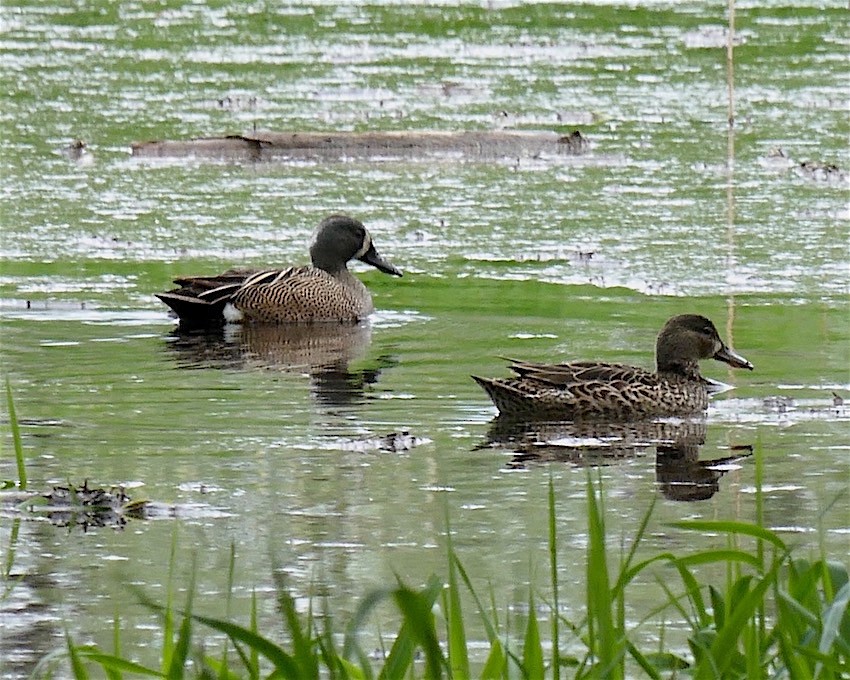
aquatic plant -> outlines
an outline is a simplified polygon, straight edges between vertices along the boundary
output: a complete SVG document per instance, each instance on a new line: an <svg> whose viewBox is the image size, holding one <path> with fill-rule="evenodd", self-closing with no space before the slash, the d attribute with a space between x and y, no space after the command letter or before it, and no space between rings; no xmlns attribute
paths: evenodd
<svg viewBox="0 0 850 680"><path fill-rule="evenodd" d="M14 452L17 469L18 479L17 483L20 490L26 490L27 486L27 480L24 455L19 427L10 382L6 375L5 388L10 430L12 435ZM13 481L3 484L4 487L9 487L13 485Z"/></svg>
<svg viewBox="0 0 850 680"><path fill-rule="evenodd" d="M120 655L117 632L114 655L93 646L78 646L68 637L67 652L75 678L88 678L87 664L98 664L111 679L130 673L151 677L346 678L362 679L411 677L488 678L542 677L623 678L639 669L650 678L674 677L683 672L694 678L751 678L755 677L840 678L850 673L850 586L847 566L824 558L813 560L796 558L776 533L754 523L723 521L684 521L673 525L683 531L713 532L727 537L728 547L679 556L666 552L635 563L635 557L652 512L652 504L616 570L607 544L602 486L589 473L587 488L588 524L586 614L582 621L569 621L560 610L556 555L555 499L552 481L549 486L549 551L553 601L547 606L552 644L544 644L535 593L528 593L528 615L520 637L500 627L495 603L485 608L447 533L447 580L433 576L419 589L403 583L367 594L343 632L333 629L332 616L315 617L311 606L305 616L297 614L294 598L282 582L277 583L277 603L284 625L286 643L275 642L258 631L256 596L252 596L250 620L246 626L225 618L205 617L193 611L194 584L190 584L183 607L177 609L170 595L163 606L139 592L139 600L161 616L163 645L160 668L144 667ZM659 613L672 611L686 625L689 655L677 650L640 651L624 616L631 582L658 563L674 568L683 589L678 593L670 579L658 582L667 599L637 627ZM401 625L390 646L378 659L365 653L358 643L358 633L367 626L370 614L382 602L390 602L401 615ZM467 633L470 623L461 605L464 588L472 598L490 647L482 663L471 664ZM699 579L698 567L714 563L727 566L727 581L722 587ZM203 627L225 637L225 647L217 656L204 651ZM584 654L564 653L565 644L584 646ZM740 540L756 541L752 549L736 546ZM231 551L231 585L235 559Z"/></svg>

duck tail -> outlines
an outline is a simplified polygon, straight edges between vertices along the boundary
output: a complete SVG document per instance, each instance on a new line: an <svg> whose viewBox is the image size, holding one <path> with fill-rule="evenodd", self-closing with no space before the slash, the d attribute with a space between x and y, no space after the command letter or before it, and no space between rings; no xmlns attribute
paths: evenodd
<svg viewBox="0 0 850 680"><path fill-rule="evenodd" d="M513 385L508 381L498 379L484 378L473 375L471 377L481 386L502 415L516 415L528 409L528 397L524 392Z"/></svg>
<svg viewBox="0 0 850 680"><path fill-rule="evenodd" d="M227 273L221 276L207 277L190 277L174 279L178 287L162 293L156 294L157 298L167 305L178 318L182 326L195 327L208 327L224 323L224 307L231 299L234 293L240 289L248 274L241 272Z"/></svg>
<svg viewBox="0 0 850 680"><path fill-rule="evenodd" d="M224 320L223 311L226 299L215 299L210 301L198 296L187 295L178 289L176 290L156 294L157 298L167 305L178 318L181 325L193 327L201 327L221 324Z"/></svg>

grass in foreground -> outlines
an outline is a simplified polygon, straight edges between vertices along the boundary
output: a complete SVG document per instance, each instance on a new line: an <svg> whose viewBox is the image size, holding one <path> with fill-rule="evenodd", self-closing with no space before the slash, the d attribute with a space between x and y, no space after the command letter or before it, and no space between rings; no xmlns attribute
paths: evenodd
<svg viewBox="0 0 850 680"><path fill-rule="evenodd" d="M446 580L432 576L424 586L415 589L403 584L368 594L344 631L332 629L332 616L298 615L292 595L278 583L277 602L285 632L283 644L258 631L255 598L247 625L193 613L194 587L180 609L169 599L163 606L140 595L143 603L160 614L163 630L160 667L143 667L117 652L111 655L94 646L78 646L68 636L66 653L75 679L88 678L88 667L94 664L115 680L126 675L169 678L388 678L622 678L640 672L651 678L750 678L775 677L836 679L850 675L850 585L846 566L825 560L794 559L778 535L755 524L723 521L690 521L675 524L682 531L714 532L729 537L729 548L678 556L666 552L636 563L635 556L651 514L650 508L630 548L614 571L605 539L604 511L599 485L589 478L587 489L588 526L586 616L581 621L569 621L559 612L554 493L550 480L549 504L552 599L548 614L551 644L544 644L534 596L530 593L526 626L518 637L500 628L495 606L485 607L449 541ZM688 628L689 654L639 650L624 619L629 587L638 576L657 563L673 567L679 581L658 581L667 599L652 615L673 610ZM378 603L390 601L401 614L402 623L382 661L369 658L356 639ZM473 673L465 631L471 623L461 604L463 590L468 592L488 637L489 651ZM722 586L700 582L694 569L708 563L726 564L728 577ZM224 636L227 642L217 655L204 652L204 628ZM752 552L734 546L747 536L756 542ZM567 654L562 649L584 648L581 654ZM115 650L120 648L116 624Z"/></svg>

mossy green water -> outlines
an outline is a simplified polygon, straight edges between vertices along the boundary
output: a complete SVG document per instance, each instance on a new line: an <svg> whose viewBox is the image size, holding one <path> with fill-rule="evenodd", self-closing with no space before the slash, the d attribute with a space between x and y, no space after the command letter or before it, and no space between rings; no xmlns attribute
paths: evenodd
<svg viewBox="0 0 850 680"><path fill-rule="evenodd" d="M709 2L651 8L553 4L530 7L291 5L289 13L222 7L93 3L79 9L20 2L5 6L2 136L2 360L16 400L31 487L71 481L129 485L131 492L173 506L184 548L215 556L199 565L198 582L208 592L225 592L225 546L235 542L243 581L234 594L234 612L249 609L249 587L270 584L272 563L288 575L294 594L325 588L336 611L352 610L355 598L400 574L415 584L443 565L444 500L451 505L456 548L476 581L492 583L497 603L527 603L528 586L545 587L547 483L551 473L558 499L561 584L580 581L577 551L585 544L585 472L566 463L512 468L509 448L482 448L494 410L468 375L505 375L503 356L543 360L589 358L651 365L654 336L668 315L694 311L708 315L757 370L742 375L708 363L704 373L736 387L714 399L700 456L727 457L731 446L762 442L765 464L763 511L766 523L805 550L847 551L846 504L828 507L846 486L848 412L834 398L850 394L850 307L847 295L847 133L842 3L738 8L735 161L729 165L723 13ZM249 265L304 263L311 230L330 211L351 212L369 226L382 253L406 271L401 281L358 268L379 309L363 345L332 372L281 360L281 347L242 343L237 335L211 344L182 342L154 295L175 276ZM16 596L47 613L33 638L8 637L43 653L63 642L56 618L68 621L74 635L102 640L115 607L123 609L128 644L149 639L150 614L133 604L123 584L132 579L157 590L166 580L173 522L153 521L84 536L25 521L15 535L13 570L29 576ZM234 133L254 129L362 130L536 128L582 131L592 145L581 157L276 164L131 161L128 146L134 140ZM753 463L746 458L728 470L711 499L688 505L660 498L645 548L717 547L713 538L669 529L681 518L752 519L757 510ZM610 536L630 536L659 486L652 447L604 467ZM370 448L371 438L406 430L426 441L412 450L392 453ZM94 162L71 162L59 152L78 136L87 142ZM844 178L806 173L798 163L811 160L844 168ZM655 603L637 589L630 617ZM11 455L0 464L0 478L16 477ZM269 621L273 604L260 596L260 616ZM561 604L571 613L584 605L568 599Z"/></svg>

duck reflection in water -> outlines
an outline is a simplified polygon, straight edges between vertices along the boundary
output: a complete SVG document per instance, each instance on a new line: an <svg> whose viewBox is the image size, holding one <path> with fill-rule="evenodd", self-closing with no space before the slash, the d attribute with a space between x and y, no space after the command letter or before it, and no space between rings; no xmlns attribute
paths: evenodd
<svg viewBox="0 0 850 680"><path fill-rule="evenodd" d="M709 460L699 460L700 448L705 444L706 424L701 420L677 420L622 422L576 421L524 422L497 417L492 423L485 443L476 448L510 448L513 454L507 466L511 469L524 469L536 464L558 462L582 466L606 466L644 456L654 447L656 456L656 479L664 498L676 501L696 501L711 498L719 489L719 480L735 463L751 454L751 447L735 448L735 455Z"/></svg>
<svg viewBox="0 0 850 680"><path fill-rule="evenodd" d="M696 501L710 499L719 489L719 480L742 459L752 455L752 447L748 445L732 448L736 453L730 456L708 460L699 460L700 443L685 440L666 445L658 445L656 449L656 479L665 498L676 501Z"/></svg>
<svg viewBox="0 0 850 680"><path fill-rule="evenodd" d="M328 405L347 405L363 401L367 387L377 382L382 371L396 363L393 358L386 356L378 357L370 366L353 370L349 368L351 362L364 358L371 339L371 328L367 321L354 324L300 324L278 325L256 324L229 324L219 328L207 329L189 329L178 327L169 335L168 350L177 356L180 367L186 369L213 368L238 370L273 369L309 375L316 401Z"/></svg>

